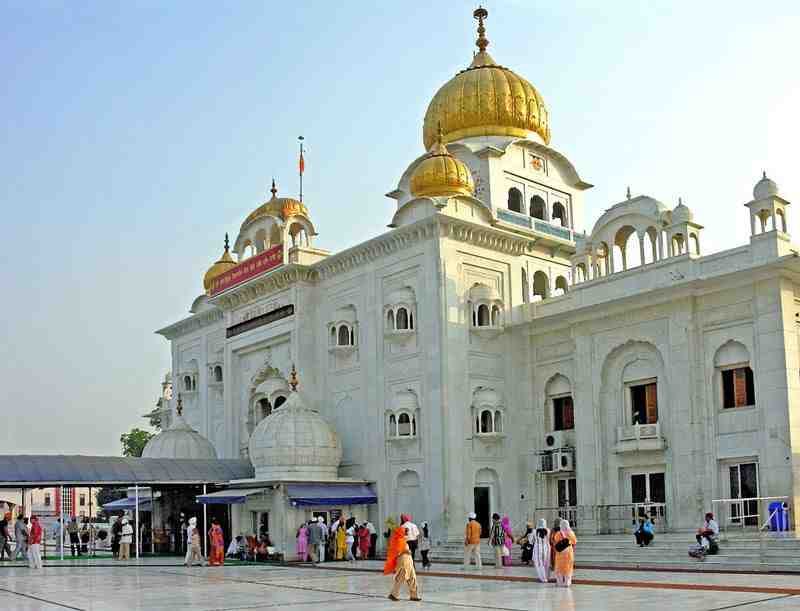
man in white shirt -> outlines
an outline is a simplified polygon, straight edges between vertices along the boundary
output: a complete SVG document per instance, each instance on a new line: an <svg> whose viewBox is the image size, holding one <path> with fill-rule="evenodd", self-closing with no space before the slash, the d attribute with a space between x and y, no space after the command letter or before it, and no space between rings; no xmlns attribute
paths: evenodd
<svg viewBox="0 0 800 611"><path fill-rule="evenodd" d="M370 540L370 545L368 557L374 560L376 552L377 534L376 530L373 524L368 520L365 525L369 532Z"/></svg>
<svg viewBox="0 0 800 611"><path fill-rule="evenodd" d="M712 541L719 535L719 525L714 519L713 513L710 512L705 514L705 521L703 527L699 529L696 535L696 539L698 543L707 549ZM707 541L704 543L704 539Z"/></svg>
<svg viewBox="0 0 800 611"><path fill-rule="evenodd" d="M319 551L319 557L318 561L321 563L325 561L325 553L326 543L328 536L328 528L322 516L318 516L318 523L322 531L322 540L318 547Z"/></svg>
<svg viewBox="0 0 800 611"><path fill-rule="evenodd" d="M406 538L411 554L412 560L415 560L415 554L417 547L419 535L419 529L411 520L412 516L404 514L401 517L402 526L406 529Z"/></svg>

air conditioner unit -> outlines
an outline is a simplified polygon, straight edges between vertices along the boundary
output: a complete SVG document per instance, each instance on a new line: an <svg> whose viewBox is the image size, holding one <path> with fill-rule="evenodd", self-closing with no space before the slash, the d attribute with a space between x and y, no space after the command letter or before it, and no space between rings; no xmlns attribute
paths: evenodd
<svg viewBox="0 0 800 611"><path fill-rule="evenodd" d="M544 436L544 445L546 450L556 450L566 446L566 431L553 431Z"/></svg>
<svg viewBox="0 0 800 611"><path fill-rule="evenodd" d="M575 471L574 458L574 450L570 449L554 452L554 461L556 464L556 471L567 472L571 472Z"/></svg>

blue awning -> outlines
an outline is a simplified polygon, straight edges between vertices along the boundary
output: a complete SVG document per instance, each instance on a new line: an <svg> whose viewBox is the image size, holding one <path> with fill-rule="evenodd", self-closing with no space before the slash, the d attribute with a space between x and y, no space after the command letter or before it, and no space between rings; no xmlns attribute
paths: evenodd
<svg viewBox="0 0 800 611"><path fill-rule="evenodd" d="M103 510L107 512L114 511L134 511L136 506L135 498L122 498L102 505ZM144 499L139 499L139 511L151 511L152 507L151 500L148 498Z"/></svg>
<svg viewBox="0 0 800 611"><path fill-rule="evenodd" d="M198 503L203 504L244 504L249 496L259 494L264 492L265 488L255 488L253 489L228 489L202 495L196 497Z"/></svg>
<svg viewBox="0 0 800 611"><path fill-rule="evenodd" d="M377 503L377 496L368 485L360 484L313 483L311 484L288 484L287 489L287 494L293 506L353 505L368 505Z"/></svg>

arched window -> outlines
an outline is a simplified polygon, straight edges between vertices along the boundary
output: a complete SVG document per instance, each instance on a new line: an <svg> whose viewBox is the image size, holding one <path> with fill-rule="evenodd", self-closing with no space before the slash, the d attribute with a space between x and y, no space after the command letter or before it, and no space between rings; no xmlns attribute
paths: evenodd
<svg viewBox="0 0 800 611"><path fill-rule="evenodd" d="M578 283L587 281L587 272L585 264L580 263L575 266L576 274L576 280Z"/></svg>
<svg viewBox="0 0 800 611"><path fill-rule="evenodd" d="M389 436L394 437L398 436L397 420L395 415L391 414L389 418Z"/></svg>
<svg viewBox="0 0 800 611"><path fill-rule="evenodd" d="M387 310L387 329L390 330L395 330L395 318L394 313L392 309Z"/></svg>
<svg viewBox="0 0 800 611"><path fill-rule="evenodd" d="M557 296L566 294L568 290L568 286L567 279L563 276L557 276L555 284L554 296Z"/></svg>
<svg viewBox="0 0 800 611"><path fill-rule="evenodd" d="M523 213L522 206L522 194L517 188L513 187L508 190L508 209L519 213Z"/></svg>
<svg viewBox="0 0 800 611"><path fill-rule="evenodd" d="M331 330L330 345L335 346L337 345L337 333L335 325L331 327Z"/></svg>
<svg viewBox="0 0 800 611"><path fill-rule="evenodd" d="M697 233L691 233L690 236L690 241L692 248L692 252L697 255L701 254L700 253L699 239Z"/></svg>
<svg viewBox="0 0 800 611"><path fill-rule="evenodd" d="M402 307L397 309L396 322L396 329L401 330L405 330L409 329L408 314L406 308Z"/></svg>
<svg viewBox="0 0 800 611"><path fill-rule="evenodd" d="M479 420L480 424L479 429L479 433L483 434L490 433L494 433L493 419L493 415L492 411L488 410L483 410L480 414Z"/></svg>
<svg viewBox="0 0 800 611"><path fill-rule="evenodd" d="M192 380L191 376L187 375L185 376L184 377L184 386L186 391L191 391L192 389Z"/></svg>
<svg viewBox="0 0 800 611"><path fill-rule="evenodd" d="M541 271L535 271L533 279L533 301L538 301L546 299L548 296L548 286L549 282L546 274Z"/></svg>
<svg viewBox="0 0 800 611"><path fill-rule="evenodd" d="M272 412L272 407L268 399L263 398L258 401L258 403L260 410L261 418L265 418L269 416Z"/></svg>
<svg viewBox="0 0 800 611"><path fill-rule="evenodd" d="M398 431L397 432L398 436L404 437L405 436L412 436L412 418L406 413L404 412L399 415L397 422Z"/></svg>
<svg viewBox="0 0 800 611"><path fill-rule="evenodd" d="M557 219L562 227L567 227L568 225L566 210L564 206L561 202L554 202L552 208L552 220L554 223Z"/></svg>
<svg viewBox="0 0 800 611"><path fill-rule="evenodd" d="M271 227L270 232L269 247L271 247L281 243L282 242L281 231L280 227L276 224Z"/></svg>
<svg viewBox="0 0 800 611"><path fill-rule="evenodd" d="M685 253L685 239L682 233L678 233L673 236L672 240L673 250L673 256L679 255Z"/></svg>
<svg viewBox="0 0 800 611"><path fill-rule="evenodd" d="M544 199L538 195L534 195L530 201L530 216L539 219L546 220L546 207Z"/></svg>
<svg viewBox="0 0 800 611"><path fill-rule="evenodd" d="M350 338L350 330L347 325L344 324L339 327L338 332L338 346L347 346L351 345Z"/></svg>
<svg viewBox="0 0 800 611"><path fill-rule="evenodd" d="M277 409L281 407L286 401L286 397L282 396L278 396L274 401L274 409Z"/></svg>
<svg viewBox="0 0 800 611"><path fill-rule="evenodd" d="M776 221L775 219L776 228L780 229L782 232L787 233L787 226L785 214L783 210L779 208L780 209L776 209ZM698 255L699 253L699 247L698 249Z"/></svg>
<svg viewBox="0 0 800 611"><path fill-rule="evenodd" d="M714 360L715 366L720 373L722 389L722 407L725 409L754 406L756 404L755 398L754 375L750 365L750 358L748 349L741 343L734 341L729 341L717 350Z"/></svg>
<svg viewBox="0 0 800 611"><path fill-rule="evenodd" d="M499 411L495 411L494 416L494 431L497 433L501 433L503 429L502 417L502 413Z"/></svg>
<svg viewBox="0 0 800 611"><path fill-rule="evenodd" d="M496 327L500 325L500 311L498 306L494 305L491 312L491 324Z"/></svg>
<svg viewBox="0 0 800 611"><path fill-rule="evenodd" d="M478 308L478 326L489 326L490 322L490 316L489 307L485 304L481 304Z"/></svg>
<svg viewBox="0 0 800 611"><path fill-rule="evenodd" d="M223 373L222 368L219 364L214 367L214 378L216 382L221 383L223 380Z"/></svg>

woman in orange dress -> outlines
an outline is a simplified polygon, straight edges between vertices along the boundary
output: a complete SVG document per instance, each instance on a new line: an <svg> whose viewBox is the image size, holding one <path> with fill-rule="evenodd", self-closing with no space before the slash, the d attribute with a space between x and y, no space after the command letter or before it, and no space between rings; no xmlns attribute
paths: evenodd
<svg viewBox="0 0 800 611"><path fill-rule="evenodd" d="M401 586L405 583L409 590L410 600L415 601L420 601L417 590L417 584L414 563L406 539L407 533L405 527L401 526L393 529L387 548L387 555L384 567L384 575L394 574L393 586L388 598L394 601L398 601Z"/></svg>
<svg viewBox="0 0 800 611"><path fill-rule="evenodd" d="M212 525L209 531L210 547L209 561L208 562L209 566L222 566L224 563L224 536L218 521L215 517L212 521Z"/></svg>
<svg viewBox="0 0 800 611"><path fill-rule="evenodd" d="M578 541L567 520L561 518L560 523L560 529L553 536L555 555L555 572L556 581L558 586L567 587L571 586L574 569L574 546Z"/></svg>

